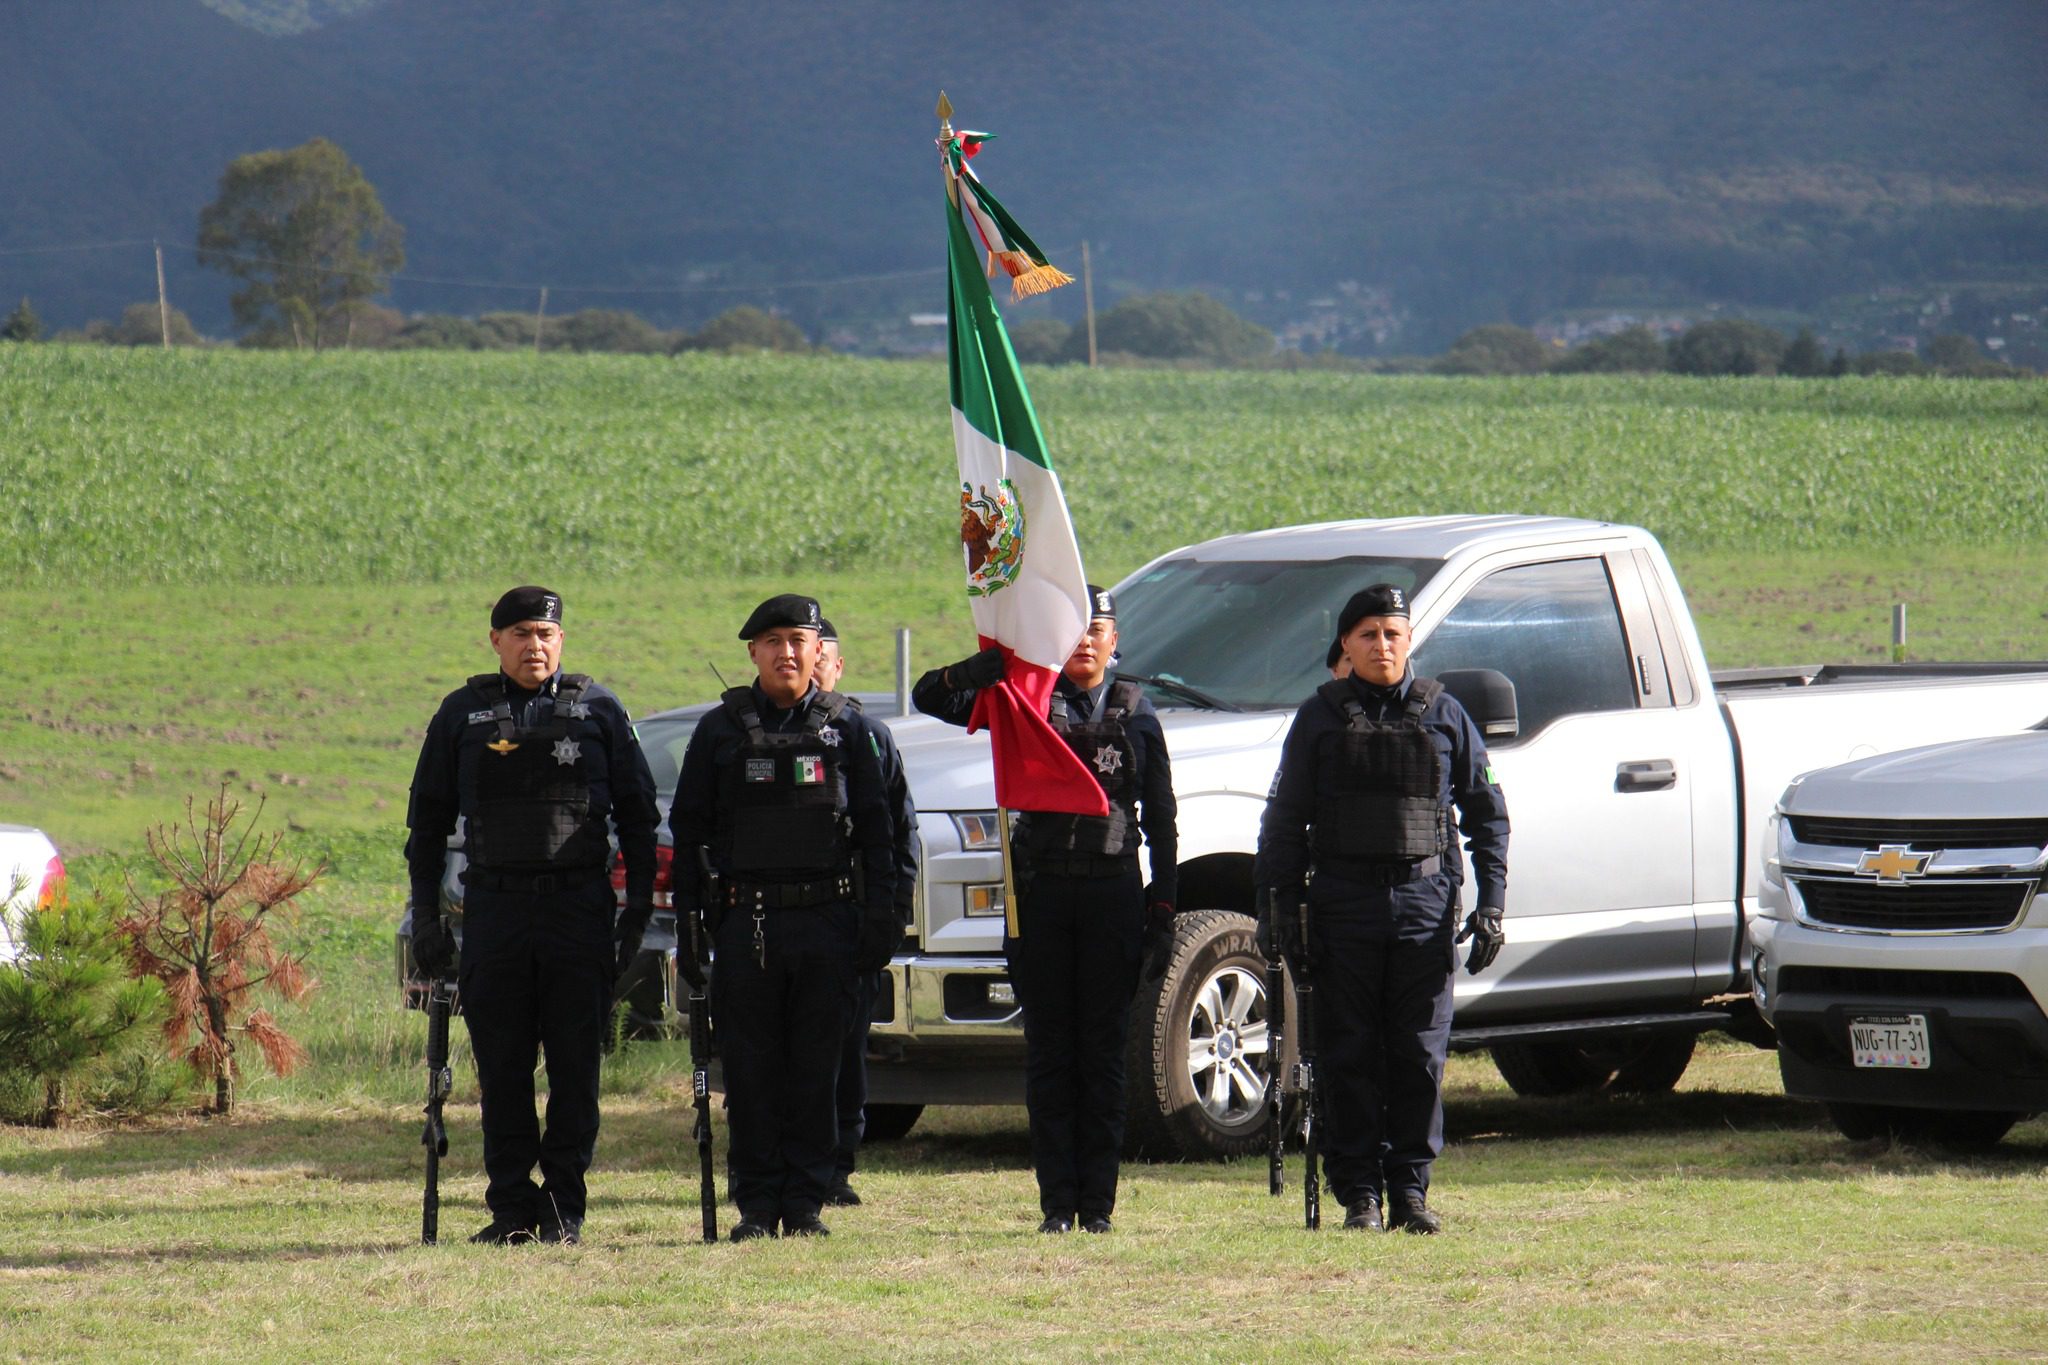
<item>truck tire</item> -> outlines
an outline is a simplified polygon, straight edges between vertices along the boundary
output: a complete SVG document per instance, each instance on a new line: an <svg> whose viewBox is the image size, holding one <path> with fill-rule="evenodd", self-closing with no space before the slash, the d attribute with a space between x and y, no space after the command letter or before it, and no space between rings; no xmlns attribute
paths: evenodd
<svg viewBox="0 0 2048 1365"><path fill-rule="evenodd" d="M1926 1143L1963 1149L1981 1149L1996 1145L2023 1115L2009 1111L1935 1110L1899 1106L1829 1101L1824 1106L1832 1122L1845 1137L1858 1141L1882 1138Z"/></svg>
<svg viewBox="0 0 2048 1365"><path fill-rule="evenodd" d="M898 1141L907 1136L921 1115L924 1108L923 1104L886 1103L872 1103L865 1106L862 1143Z"/></svg>
<svg viewBox="0 0 2048 1365"><path fill-rule="evenodd" d="M1134 1006L1128 1055L1126 1148L1131 1154L1168 1159L1212 1160L1246 1155L1263 1148L1268 1027L1264 961L1255 944L1255 922L1247 916L1218 909L1180 914L1162 976L1141 982ZM1292 1062L1292 1049L1287 1047L1281 1063Z"/></svg>
<svg viewBox="0 0 2048 1365"><path fill-rule="evenodd" d="M1536 1098L1602 1093L1657 1094L1669 1092L1687 1069L1698 1039L1691 1033L1653 1032L1645 1035L1615 1039L1534 1039L1496 1043L1492 1049L1495 1064L1506 1083L1520 1096Z"/></svg>

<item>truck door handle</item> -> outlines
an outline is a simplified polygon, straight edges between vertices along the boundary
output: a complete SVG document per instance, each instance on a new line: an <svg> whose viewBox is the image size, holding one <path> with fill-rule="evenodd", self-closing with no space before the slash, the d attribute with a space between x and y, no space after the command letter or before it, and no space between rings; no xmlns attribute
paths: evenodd
<svg viewBox="0 0 2048 1365"><path fill-rule="evenodd" d="M1626 762L1618 764L1614 790L1619 792L1652 791L1673 787L1676 782L1675 764L1668 759Z"/></svg>

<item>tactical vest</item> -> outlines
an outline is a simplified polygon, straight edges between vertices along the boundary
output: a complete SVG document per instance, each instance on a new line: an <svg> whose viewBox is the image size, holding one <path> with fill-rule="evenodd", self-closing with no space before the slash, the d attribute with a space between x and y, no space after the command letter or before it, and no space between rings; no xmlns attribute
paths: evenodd
<svg viewBox="0 0 2048 1365"><path fill-rule="evenodd" d="M1440 854L1448 846L1446 813L1442 797L1444 769L1442 756L1421 718L1443 688L1433 679L1415 678L1401 715L1391 724L1376 724L1367 717L1350 681L1336 680L1322 685L1317 693L1346 717L1346 727L1338 736L1334 754L1318 764L1312 848L1317 856L1379 860L1423 859Z"/></svg>
<svg viewBox="0 0 2048 1365"><path fill-rule="evenodd" d="M576 726L590 714L582 697L593 681L585 674L560 675L549 722L534 728L519 727L512 718L512 701L502 673L472 676L468 684L490 702L498 736L477 772L476 809L468 818L465 848L470 861L487 870L601 869L610 858L606 818L590 810L590 760L583 752L584 745L596 742L593 725Z"/></svg>
<svg viewBox="0 0 2048 1365"><path fill-rule="evenodd" d="M847 874L853 865L847 820L848 800L844 732L835 725L848 709L848 698L830 691L814 695L798 729L766 733L751 688L739 687L722 693L721 704L745 737L738 752L722 774L722 806L728 814L726 864L732 873L761 880L792 880Z"/></svg>
<svg viewBox="0 0 2048 1365"><path fill-rule="evenodd" d="M1109 801L1109 814L1103 817L1033 811L1023 823L1024 838L1032 853L1119 857L1136 852L1139 842L1136 805L1140 792L1136 755L1125 721L1136 709L1143 694L1138 684L1118 680L1109 687L1100 716L1090 723L1074 722L1067 697L1055 689L1048 707L1048 723L1089 769Z"/></svg>

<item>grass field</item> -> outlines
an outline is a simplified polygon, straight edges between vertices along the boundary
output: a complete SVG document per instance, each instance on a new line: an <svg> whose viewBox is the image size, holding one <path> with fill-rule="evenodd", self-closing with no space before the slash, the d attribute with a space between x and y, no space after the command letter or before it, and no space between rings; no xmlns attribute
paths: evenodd
<svg viewBox="0 0 2048 1365"><path fill-rule="evenodd" d="M82 882L111 883L150 825L223 780L335 874L309 897L291 939L309 948L322 990L285 1014L313 1059L295 1078L249 1077L236 1119L0 1132L0 1359L825 1357L861 1359L1438 1357L1941 1360L2039 1355L2048 1336L2048 1122L2031 1122L1984 1157L1849 1144L1779 1091L1771 1055L1728 1044L1703 1052L1678 1094L1653 1100L1532 1103L1511 1098L1484 1059L1453 1059L1442 1239L1302 1234L1296 1199L1268 1201L1257 1164L1133 1167L1112 1238L1038 1239L1021 1112L937 1110L903 1143L873 1148L860 1183L872 1204L837 1216L828 1242L699 1247L679 1046L635 1045L611 1061L588 1246L503 1252L416 1246L421 1019L393 1009L388 940L401 892L399 828L419 731L437 698L490 660L482 645L488 602L511 581L547 581L568 599L568 665L598 673L638 712L704 698L744 666L737 621L771 591L816 591L847 637L855 689L887 688L891 630L911 626L919 668L969 645L955 577L943 376L934 366L818 359L191 354L0 346L0 571L8 575L10 702L0 709L0 816L52 829ZM1567 513L1647 524L1669 544L1716 666L1881 658L1891 602L1910 602L1916 658L2048 658L2047 385L1929 381L1465 380L1064 370L1032 377L1092 571L1109 582L1156 553L1212 533L1332 516L1490 509ZM474 1084L460 1030L444 1230L457 1238L482 1221Z"/></svg>

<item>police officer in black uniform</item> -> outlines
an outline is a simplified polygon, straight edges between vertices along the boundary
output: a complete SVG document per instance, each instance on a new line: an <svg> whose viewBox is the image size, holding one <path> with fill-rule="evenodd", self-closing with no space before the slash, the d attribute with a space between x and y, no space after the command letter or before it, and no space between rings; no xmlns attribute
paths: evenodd
<svg viewBox="0 0 2048 1365"><path fill-rule="evenodd" d="M1020 816L1013 841L1019 936L1005 941L1009 972L1025 1017L1029 1127L1043 1217L1040 1232L1110 1231L1126 1113L1124 1049L1147 931L1169 933L1177 889L1176 808L1167 749L1155 709L1136 684L1109 678L1117 637L1113 594L1088 584L1093 618L1055 685L1047 720L1094 774L1110 803L1107 818L1031 811ZM956 724L968 723L977 689L1000 681L1005 663L994 647L959 663L923 674L912 694L917 709ZM1146 888L1137 868L1141 831L1155 880Z"/></svg>
<svg viewBox="0 0 2048 1365"><path fill-rule="evenodd" d="M886 969L858 974L855 1007L841 1059L837 1090L838 1132L835 1154L835 1183L825 1202L834 1206L858 1206L862 1201L850 1182L864 1134L867 1097L867 1042L876 1002L888 984ZM919 857L916 815L900 753L888 725L876 724L870 729L880 748L879 757L891 813L897 882L895 896L899 924L907 924L913 908ZM838 633L830 619L820 617L820 658L813 678L820 691L837 691L846 663ZM860 710L860 700L848 695L848 705Z"/></svg>
<svg viewBox="0 0 2048 1365"><path fill-rule="evenodd" d="M730 1187L741 1216L731 1240L827 1233L818 1212L834 1186L839 1059L855 1008L857 976L883 967L900 937L892 831L875 727L840 695L813 684L822 618L814 598L783 594L760 604L740 631L759 675L750 686L728 690L696 729L686 750L671 811L679 914L704 913L716 949L711 1001L721 1040L730 1132ZM702 848L714 872L710 884L691 876Z"/></svg>
<svg viewBox="0 0 2048 1365"><path fill-rule="evenodd" d="M1414 677L1408 668L1409 606L1404 590L1381 582L1354 594L1340 613L1338 639L1353 673L1324 684L1299 710L1287 737L1263 819L1254 876L1259 891L1261 943L1270 960L1285 955L1312 974L1320 1042L1321 1124L1331 1190L1347 1207L1346 1228L1436 1233L1442 1224L1426 1202L1431 1166L1442 1145L1441 1083L1452 1015L1455 944L1473 940L1466 967L1475 974L1491 963L1501 944L1509 818L1479 732L1462 707L1433 680ZM1455 806L1477 881L1476 908L1453 939L1464 869L1450 820ZM1304 894L1312 927L1306 945L1297 932Z"/></svg>
<svg viewBox="0 0 2048 1365"><path fill-rule="evenodd" d="M439 906L449 836L461 818L465 830L464 933L460 947L460 999L479 1075L489 1223L471 1242L579 1241L586 1208L586 1176L598 1134L600 1057L616 979L635 956L652 910L658 812L650 770L620 700L586 675L560 672L562 602L546 588L525 585L505 593L492 610L490 638L500 669L473 677L445 699L427 729L412 785L406 851L413 902L413 952L422 970L439 977L454 967L455 942ZM626 906L615 919L607 824L615 831L626 874ZM536 1122L533 1079L537 1049L545 1052L549 1094L544 1132Z"/></svg>

